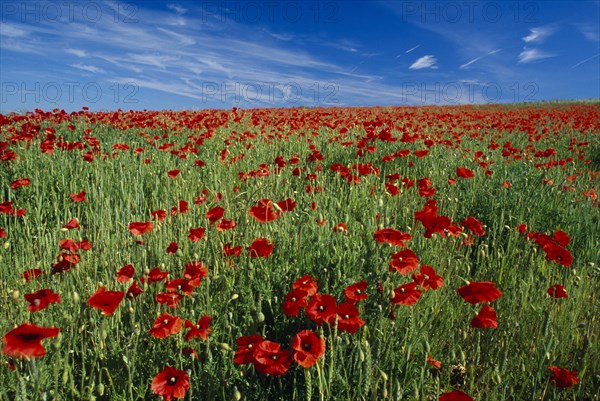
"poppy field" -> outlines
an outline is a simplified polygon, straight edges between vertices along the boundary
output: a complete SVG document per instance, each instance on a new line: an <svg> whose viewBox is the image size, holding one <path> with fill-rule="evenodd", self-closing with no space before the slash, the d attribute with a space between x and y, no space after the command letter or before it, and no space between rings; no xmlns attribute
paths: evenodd
<svg viewBox="0 0 600 401"><path fill-rule="evenodd" d="M599 400L600 378L599 320L600 248L600 108L598 102L436 107L320 108L178 111L67 112L60 110L0 115L0 336L0 400L416 400L420 401Z"/></svg>

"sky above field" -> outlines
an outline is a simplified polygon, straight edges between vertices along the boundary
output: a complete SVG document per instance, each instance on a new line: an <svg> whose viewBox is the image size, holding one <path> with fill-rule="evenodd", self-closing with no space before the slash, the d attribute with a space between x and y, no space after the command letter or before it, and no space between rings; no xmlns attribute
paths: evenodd
<svg viewBox="0 0 600 401"><path fill-rule="evenodd" d="M600 1L591 1L359 1L202 1L191 2L127 1L2 1L1 8L0 43L1 112L61 108L71 112L86 106L93 110L239 108L313 106L346 106L499 103L600 97Z"/></svg>

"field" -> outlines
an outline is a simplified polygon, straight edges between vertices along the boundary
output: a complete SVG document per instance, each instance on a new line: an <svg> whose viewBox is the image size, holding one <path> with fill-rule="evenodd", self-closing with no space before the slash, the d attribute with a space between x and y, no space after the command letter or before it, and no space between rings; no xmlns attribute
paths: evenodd
<svg viewBox="0 0 600 401"><path fill-rule="evenodd" d="M210 400L431 400L450 401L599 400L600 377L599 322L600 246L600 106L592 102L444 107L330 108L183 111L53 112L0 115L0 333L3 337L0 373L0 400Z"/></svg>

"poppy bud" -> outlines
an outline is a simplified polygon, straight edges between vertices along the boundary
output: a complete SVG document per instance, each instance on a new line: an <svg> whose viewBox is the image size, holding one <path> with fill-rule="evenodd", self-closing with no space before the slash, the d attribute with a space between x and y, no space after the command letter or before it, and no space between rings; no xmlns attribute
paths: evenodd
<svg viewBox="0 0 600 401"><path fill-rule="evenodd" d="M75 303L79 303L80 299L80 296L79 295L75 290L72 295L72 298Z"/></svg>
<svg viewBox="0 0 600 401"><path fill-rule="evenodd" d="M235 293L231 298L230 301L233 301L239 298L239 294Z"/></svg>
<svg viewBox="0 0 600 401"><path fill-rule="evenodd" d="M16 301L18 301L20 294L18 290L16 290L12 292L12 298Z"/></svg>
<svg viewBox="0 0 600 401"><path fill-rule="evenodd" d="M233 391L234 399L235 401L239 401L241 398L241 394L237 388L238 387L234 387L234 393Z"/></svg>
<svg viewBox="0 0 600 401"><path fill-rule="evenodd" d="M232 350L230 346L228 345L230 344L224 343L220 343L219 345L222 350L225 351L230 351Z"/></svg>
<svg viewBox="0 0 600 401"><path fill-rule="evenodd" d="M265 315L261 312L259 312L257 316L257 320L259 323L263 323L265 319Z"/></svg>
<svg viewBox="0 0 600 401"><path fill-rule="evenodd" d="M5 250L9 249L10 245L10 242L6 241L8 242L4 243L4 248Z"/></svg>
<svg viewBox="0 0 600 401"><path fill-rule="evenodd" d="M96 388L97 391L100 396L102 396L104 394L104 390L105 388L103 383L99 383Z"/></svg>

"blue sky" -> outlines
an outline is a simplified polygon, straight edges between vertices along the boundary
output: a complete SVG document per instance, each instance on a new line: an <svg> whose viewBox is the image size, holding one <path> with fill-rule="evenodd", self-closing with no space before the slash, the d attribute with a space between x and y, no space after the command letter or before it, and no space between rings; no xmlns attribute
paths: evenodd
<svg viewBox="0 0 600 401"><path fill-rule="evenodd" d="M268 107L510 103L518 101L600 98L600 1L591 1L349 1L173 1L4 1L1 5L0 53L1 112L62 108L70 112L86 106L92 110L241 108Z"/></svg>

